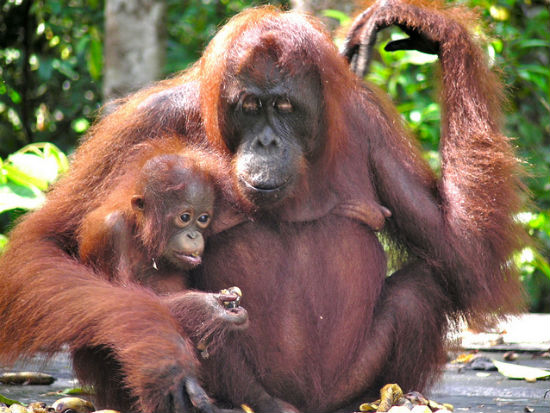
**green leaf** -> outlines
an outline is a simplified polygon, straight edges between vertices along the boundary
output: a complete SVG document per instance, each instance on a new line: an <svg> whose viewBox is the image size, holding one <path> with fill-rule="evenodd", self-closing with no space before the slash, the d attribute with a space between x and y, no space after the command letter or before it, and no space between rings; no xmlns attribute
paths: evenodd
<svg viewBox="0 0 550 413"><path fill-rule="evenodd" d="M341 11L332 9L326 9L321 12L322 15L326 17L332 18L338 21L340 25L343 25L349 22L352 19L347 14Z"/></svg>
<svg viewBox="0 0 550 413"><path fill-rule="evenodd" d="M18 404L24 406L26 406L27 405L23 403L16 400L13 400L6 397L1 394L0 395L0 403L3 403L7 405L7 406L11 406L13 404Z"/></svg>
<svg viewBox="0 0 550 413"><path fill-rule="evenodd" d="M81 118L74 120L71 125L73 130L78 133L83 133L88 129L90 125L88 120L85 118Z"/></svg>
<svg viewBox="0 0 550 413"><path fill-rule="evenodd" d="M402 63L409 63L417 65L421 65L428 64L432 63L438 60L438 56L433 54L428 54L413 50L405 51L405 55L403 59L402 58Z"/></svg>
<svg viewBox="0 0 550 413"><path fill-rule="evenodd" d="M4 250L8 242L8 238L5 235L1 234L0 235L0 253ZM0 396L1 398L1 394Z"/></svg>
<svg viewBox="0 0 550 413"><path fill-rule="evenodd" d="M547 41L540 39L527 39L519 42L519 47L522 48L545 47L549 47L549 43Z"/></svg>
<svg viewBox="0 0 550 413"><path fill-rule="evenodd" d="M31 175L22 170L17 167L7 163L4 167L4 171L7 172L6 178L11 181L20 186L27 187L36 187L36 189L44 191L48 188L48 182L43 179ZM17 159L20 160L20 158Z"/></svg>
<svg viewBox="0 0 550 413"><path fill-rule="evenodd" d="M505 21L509 20L510 16L510 12L505 8L501 6L493 5L491 5L489 9L491 17L496 20L499 21Z"/></svg>
<svg viewBox="0 0 550 413"><path fill-rule="evenodd" d="M49 80L52 76L53 70L52 63L52 59L47 57L41 59L41 63L39 67L38 68L38 76L41 81L45 82Z"/></svg>
<svg viewBox="0 0 550 413"><path fill-rule="evenodd" d="M62 173L68 169L69 163L65 154L53 144L46 142L29 144L8 157L7 162L4 168L7 172L7 178L21 185L33 185L42 190L46 190L58 177Z"/></svg>
<svg viewBox="0 0 550 413"><path fill-rule="evenodd" d="M33 186L23 186L12 182L8 182L5 184L0 184L0 213L10 210L17 209L21 209L30 210L39 208L45 202L45 195L37 188Z"/></svg>
<svg viewBox="0 0 550 413"><path fill-rule="evenodd" d="M95 393L94 388L90 386L82 386L84 387L68 388L64 389L58 393L61 393L59 394L72 395L94 395Z"/></svg>
<svg viewBox="0 0 550 413"><path fill-rule="evenodd" d="M494 39L491 43L491 45L496 53L501 53L503 49L503 44L502 40L498 39Z"/></svg>
<svg viewBox="0 0 550 413"><path fill-rule="evenodd" d="M0 158L0 184L5 184L7 181L7 171L4 170L2 158Z"/></svg>
<svg viewBox="0 0 550 413"><path fill-rule="evenodd" d="M525 217L526 221L520 221L520 222L528 224L529 228L538 229L545 232L546 234L550 235L550 211L543 211L539 213L526 212L528 213L518 214L518 216Z"/></svg>
<svg viewBox="0 0 550 413"><path fill-rule="evenodd" d="M88 49L88 47L90 40L90 36L83 36L78 42L75 49L77 53L81 53Z"/></svg>
<svg viewBox="0 0 550 413"><path fill-rule="evenodd" d="M542 75L548 77L550 76L550 68L541 65L531 64L522 64L519 69L521 71L525 71L530 73L534 73Z"/></svg>
<svg viewBox="0 0 550 413"><path fill-rule="evenodd" d="M53 69L54 69L68 78L73 80L77 80L79 79L79 75L78 74L71 66L68 62L57 59L53 59L52 64Z"/></svg>
<svg viewBox="0 0 550 413"><path fill-rule="evenodd" d="M101 76L102 72L103 61L103 57L102 44L98 30L93 26L90 30L90 40L88 52L88 70L91 76L94 80L98 80Z"/></svg>
<svg viewBox="0 0 550 413"><path fill-rule="evenodd" d="M498 370L500 374L512 379L540 379L550 377L550 371L526 366L519 365L511 363L506 363L495 360L492 360Z"/></svg>
<svg viewBox="0 0 550 413"><path fill-rule="evenodd" d="M541 254L537 251L535 251L534 257L534 261L536 268L538 268L550 281L550 265L547 259Z"/></svg>
<svg viewBox="0 0 550 413"><path fill-rule="evenodd" d="M69 166L69 162L67 157L59 148L54 145L50 143L46 142L47 143L43 143L43 150L45 158L52 158L52 157L56 160L58 169L58 174L64 173L68 170ZM41 143L34 145L41 145Z"/></svg>
<svg viewBox="0 0 550 413"><path fill-rule="evenodd" d="M12 89L11 88L8 92L8 94L11 100L14 104L18 104L21 103L22 99L19 93L16 91Z"/></svg>
<svg viewBox="0 0 550 413"><path fill-rule="evenodd" d="M518 73L520 77L536 85L540 90L544 90L548 91L548 87L549 85L547 80L548 76L541 76L537 74L533 73L526 72L519 70L518 69ZM543 99L542 95L541 97L541 101Z"/></svg>

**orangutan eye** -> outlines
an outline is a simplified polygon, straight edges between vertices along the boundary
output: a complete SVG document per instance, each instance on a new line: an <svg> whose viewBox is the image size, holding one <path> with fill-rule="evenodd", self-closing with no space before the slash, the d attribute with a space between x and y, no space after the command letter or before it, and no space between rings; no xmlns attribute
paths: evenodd
<svg viewBox="0 0 550 413"><path fill-rule="evenodd" d="M242 103L242 109L245 113L254 114L260 111L260 110L262 106L261 101L256 96L250 95L246 97L245 97Z"/></svg>
<svg viewBox="0 0 550 413"><path fill-rule="evenodd" d="M200 226L204 228L210 223L210 216L207 214L203 214L199 216L197 220Z"/></svg>
<svg viewBox="0 0 550 413"><path fill-rule="evenodd" d="M192 218L192 214L188 212L184 212L175 218L175 222L177 226L181 227L185 227L186 226L191 222Z"/></svg>
<svg viewBox="0 0 550 413"><path fill-rule="evenodd" d="M274 105L278 112L284 113L288 113L292 112L294 108L293 107L289 99L287 98L278 98L274 103Z"/></svg>

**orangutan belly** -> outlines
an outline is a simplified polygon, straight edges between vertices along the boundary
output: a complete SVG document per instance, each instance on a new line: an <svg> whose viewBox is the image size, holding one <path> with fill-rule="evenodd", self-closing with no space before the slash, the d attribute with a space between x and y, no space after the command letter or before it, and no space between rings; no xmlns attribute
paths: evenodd
<svg viewBox="0 0 550 413"><path fill-rule="evenodd" d="M257 223L240 226L214 239L214 243L208 245L216 252L211 256L207 253L204 258L203 288L214 291L234 285L243 290L242 305L249 311L250 325L246 335L247 345L253 349L252 368L268 392L306 410L317 408L330 401L330 389L339 378L345 376L347 367L353 365L354 353L367 333L372 313L385 277L385 256L378 240L372 231L352 220L332 216L316 222L279 224L275 227L262 226ZM313 400L313 394L325 394L324 400Z"/></svg>

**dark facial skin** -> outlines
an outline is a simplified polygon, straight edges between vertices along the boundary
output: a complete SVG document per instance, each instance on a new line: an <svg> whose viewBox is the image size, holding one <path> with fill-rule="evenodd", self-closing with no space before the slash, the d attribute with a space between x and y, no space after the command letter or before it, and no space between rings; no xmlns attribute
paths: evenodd
<svg viewBox="0 0 550 413"><path fill-rule="evenodd" d="M185 189L178 193L177 202L173 202L173 207L166 213L164 224L168 229L167 233L168 239L166 246L160 258L165 259L173 265L182 270L188 270L200 264L205 245L204 232L210 224L212 218L215 195L213 189L202 181L191 180ZM132 205L136 210L144 211L143 197L137 195L132 198Z"/></svg>
<svg viewBox="0 0 550 413"><path fill-rule="evenodd" d="M227 140L229 146L235 154L235 162L240 191L251 201L260 207L269 208L276 205L291 195L299 181L304 165L316 155L321 145L322 117L322 96L318 76L314 73L309 73L305 76L285 76L270 59L263 59L249 66L253 68L240 73L232 84L228 85L226 98L232 121L233 128Z"/></svg>

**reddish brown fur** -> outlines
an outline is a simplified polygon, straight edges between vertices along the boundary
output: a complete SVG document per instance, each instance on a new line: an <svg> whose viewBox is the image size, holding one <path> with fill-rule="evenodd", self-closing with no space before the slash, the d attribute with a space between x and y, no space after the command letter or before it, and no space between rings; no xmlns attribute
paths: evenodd
<svg viewBox="0 0 550 413"><path fill-rule="evenodd" d="M213 188L218 192L218 211L228 206L230 202L235 202L230 183L226 178L229 172L227 164L223 157L208 152L195 145L185 144L184 138L173 135L158 139L153 143L137 144L134 150L136 154L134 161L125 163L122 171L100 206L86 215L78 229L79 260L94 267L114 280L121 282L138 282L137 274L119 274L120 257L122 245L116 245L121 242L113 239L116 231L106 221L107 217L114 213L120 215L125 224L122 232L128 233L130 238L135 238L135 242L129 244L125 254L131 256L131 269L125 268L132 273L151 266L153 259L161 256L166 246L169 232L172 228L165 224L165 217L178 208L182 201L180 192L193 180L202 184L206 189ZM149 187L148 192L151 219L146 220L143 214L138 214L133 210L131 200L134 195L144 195L145 186ZM144 176L144 166L153 159L159 159L170 155L178 156L169 160L173 165L162 174L157 170L147 171L148 176ZM189 175L187 180L172 182L185 173ZM178 276L183 281L185 277Z"/></svg>
<svg viewBox="0 0 550 413"><path fill-rule="evenodd" d="M177 227L172 224L174 213L179 214L182 202L190 202L182 197L184 188L193 181L206 191L215 189L218 193L218 202L214 214L227 205L227 200L234 200L226 178L228 170L222 157L213 155L195 146L186 145L181 137L167 136L162 139L162 144L138 144L139 156L132 162L124 165L124 172L117 181L101 206L86 215L78 230L79 259L83 264L91 266L115 284L125 286L140 285L163 295L162 299L193 343L213 354L231 332L246 328L246 311L241 308L237 310L226 310L217 294L213 294L189 290L189 272L160 260L154 269L152 260L162 256L169 237ZM137 195L144 196L146 186L149 216L138 214L132 207L132 196ZM171 226L167 229L167 215ZM171 162L163 166L158 162ZM116 215L116 224L111 220Z"/></svg>
<svg viewBox="0 0 550 413"><path fill-rule="evenodd" d="M402 23L425 33L440 45L442 72L442 179L434 176L403 129L400 119L383 95L354 77L316 20L295 13L282 14L271 7L247 11L229 22L212 42L198 64L187 73L133 96L98 124L76 153L72 171L56 185L43 209L27 216L12 233L9 249L0 260L4 273L0 290L2 360L10 360L39 351L56 352L65 342L75 349L108 346L140 411L163 411L167 388L185 374L196 374L198 365L188 342L159 298L142 290L113 285L76 260L76 232L82 216L99 205L120 173L118 167L132 159L134 145L165 129L186 133L192 141L203 141L203 124L212 148L229 156L223 134L231 126L222 99L224 85L232 80L249 56L263 57L263 40L279 44L278 65L290 76L306 76L311 69L318 74L324 99L325 145L323 152L304 169L303 186L274 210L212 236L194 287L212 292L232 284L242 287L251 320L245 337L228 337L224 353L203 362L204 384L211 395L231 404L246 402L261 411L278 411L281 405L272 395L307 411L324 412L350 406L388 382L397 382L406 390L421 390L432 383L445 359L444 344L448 325L462 317L479 323L517 308L521 298L518 277L509 257L520 245L521 232L513 219L521 198L517 164L511 143L497 130L500 91L462 19L462 8L445 9L434 3L391 0L374 4L356 25ZM376 235L365 222L340 212L343 206L358 205L365 209L382 203L393 212L385 227L386 236L403 251L401 268L386 279L386 259ZM101 353L75 359L81 372L101 359L105 369L113 363ZM108 391L109 379L98 373L93 377L107 402L125 402Z"/></svg>
<svg viewBox="0 0 550 413"><path fill-rule="evenodd" d="M467 264L459 277L454 276L458 295L472 322L484 323L489 312L499 309L505 312L517 309L522 297L519 291L517 274L509 261L511 255L525 240L523 231L515 221L513 212L518 211L523 199L520 180L521 172L511 141L500 133L502 93L497 76L489 70L482 52L465 27L476 24L476 16L471 10L461 7L445 5L440 1L413 0L406 3L391 1L370 8L353 26L358 26L366 20L381 26L405 23L434 40L446 39L440 45L442 80L441 98L443 111L441 148L442 168L442 179L437 183L450 236L454 241L452 247L460 257L460 261ZM431 7L434 11L426 11L423 7Z"/></svg>

